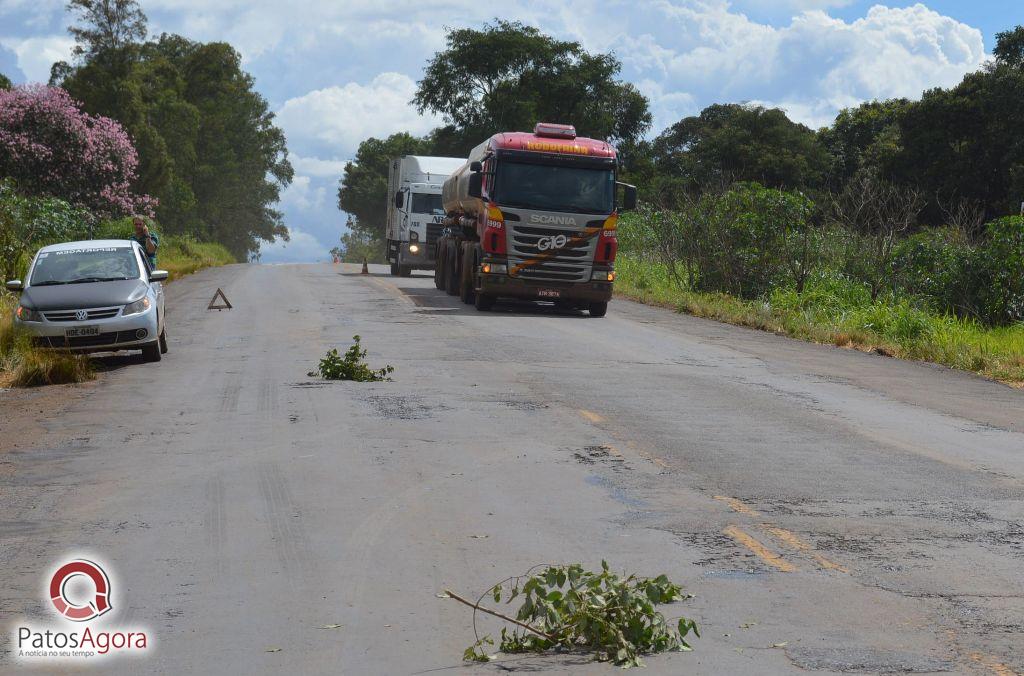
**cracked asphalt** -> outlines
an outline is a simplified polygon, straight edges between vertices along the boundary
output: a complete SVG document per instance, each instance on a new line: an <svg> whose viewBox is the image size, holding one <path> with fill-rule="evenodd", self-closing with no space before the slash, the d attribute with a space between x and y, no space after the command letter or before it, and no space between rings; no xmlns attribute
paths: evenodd
<svg viewBox="0 0 1024 676"><path fill-rule="evenodd" d="M665 573L695 597L663 608L668 617L693 616L702 628L693 653L650 656L646 674L931 673L1020 674L1024 663L1024 392L947 369L795 341L616 300L603 320L538 306L506 304L482 314L435 289L430 277L361 276L353 265L238 266L203 271L168 286L170 352L160 365L109 357L101 383L61 392L60 414L35 413L32 439L0 455L0 673L19 673L7 626L52 618L42 591L49 571L65 557L87 553L108 565L114 591L109 622L146 627L155 639L151 656L92 665L94 673L353 674L493 673L509 670L617 674L582 655L514 656L484 666L461 663L462 650L474 640L469 609L435 595L447 587L470 596L539 562L580 562L650 575ZM395 365L394 383L328 383L306 375L330 347L345 348L360 334L371 366ZM235 307L220 313L204 309L218 286ZM0 406L22 409L34 394L2 392ZM482 618L480 629L495 633L500 626Z"/></svg>

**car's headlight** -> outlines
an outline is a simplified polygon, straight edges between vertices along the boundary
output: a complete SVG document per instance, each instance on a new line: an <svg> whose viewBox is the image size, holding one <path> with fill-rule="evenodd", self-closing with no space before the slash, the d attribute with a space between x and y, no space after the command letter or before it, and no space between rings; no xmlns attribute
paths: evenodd
<svg viewBox="0 0 1024 676"><path fill-rule="evenodd" d="M137 314L144 312L151 307L151 302L148 296L125 306L122 314L125 316Z"/></svg>
<svg viewBox="0 0 1024 676"><path fill-rule="evenodd" d="M16 315L19 320L23 322L42 322L42 316L40 312L22 305L19 305L16 310Z"/></svg>

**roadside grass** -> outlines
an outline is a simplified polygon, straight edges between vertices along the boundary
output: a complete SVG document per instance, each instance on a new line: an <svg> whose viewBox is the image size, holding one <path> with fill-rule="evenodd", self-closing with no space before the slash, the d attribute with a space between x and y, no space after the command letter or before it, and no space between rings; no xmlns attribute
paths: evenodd
<svg viewBox="0 0 1024 676"><path fill-rule="evenodd" d="M794 290L777 290L765 301L745 301L726 294L693 292L664 265L621 255L617 259L616 294L639 302L673 308L680 312L814 342L880 353L899 358L931 362L957 369L975 372L1017 387L1024 387L1024 324L990 328L968 319L935 313L913 299L887 295L873 301L865 288L839 276L821 276L809 281L803 293L798 295Z"/></svg>
<svg viewBox="0 0 1024 676"><path fill-rule="evenodd" d="M0 387L29 387L43 385L84 382L95 378L95 371L87 356L57 351L44 351L33 348L27 335L16 331L13 322L13 314L17 304L17 296L3 290L0 294L0 357Z"/></svg>
<svg viewBox="0 0 1024 676"><path fill-rule="evenodd" d="M18 296L0 289L0 387L23 387L84 382L95 378L95 370L88 356L66 352L34 349L28 336L14 331L13 315L18 302ZM200 243L185 237L170 236L161 240L158 262L160 268L169 271L171 280L179 278L205 268L235 263L235 259L223 245L212 243Z"/></svg>

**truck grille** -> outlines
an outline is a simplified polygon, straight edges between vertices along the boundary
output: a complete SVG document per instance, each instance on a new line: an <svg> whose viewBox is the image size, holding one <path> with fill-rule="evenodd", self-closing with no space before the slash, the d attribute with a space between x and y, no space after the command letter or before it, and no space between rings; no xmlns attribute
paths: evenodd
<svg viewBox="0 0 1024 676"><path fill-rule="evenodd" d="M63 311L44 312L43 314L46 319L51 322L65 322L78 321L76 314L77 310L61 310ZM116 316L121 311L120 307L113 308L93 309L87 311L87 320L109 319Z"/></svg>
<svg viewBox="0 0 1024 676"><path fill-rule="evenodd" d="M519 269L517 276L521 278L542 281L584 282L590 279L596 236L576 243L571 241L585 234L583 230L573 228L549 227L521 224L505 221L508 228L509 261L511 267L543 256L543 260ZM543 238L555 238L562 235L568 241L564 247L542 250L539 245Z"/></svg>
<svg viewBox="0 0 1024 676"><path fill-rule="evenodd" d="M432 246L439 239L443 228L443 224L435 223L428 223L426 231L426 241L428 246Z"/></svg>

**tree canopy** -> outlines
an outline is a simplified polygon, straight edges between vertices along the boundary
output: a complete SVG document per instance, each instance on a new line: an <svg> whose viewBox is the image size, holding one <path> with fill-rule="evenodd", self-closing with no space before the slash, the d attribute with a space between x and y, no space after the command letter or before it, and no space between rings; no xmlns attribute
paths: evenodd
<svg viewBox="0 0 1024 676"><path fill-rule="evenodd" d="M708 107L697 116L685 118L670 127L655 139L651 146L653 163L658 172L681 178L697 185L723 181L755 181L770 187L795 188L820 185L826 173L829 160L827 153L817 141L814 132L805 126L791 121L782 110L741 104L715 105Z"/></svg>
<svg viewBox="0 0 1024 676"><path fill-rule="evenodd" d="M413 101L420 112L431 111L442 115L449 127L438 134L451 151L461 148L463 154L482 139L500 131L532 129L537 121L573 123L580 135L615 141L636 142L649 128L652 120L646 98L631 84L616 79L622 65L612 54L589 54L577 42L557 40L521 23L498 20L478 30L470 28L448 30L446 49L436 54L428 64Z"/></svg>
<svg viewBox="0 0 1024 676"><path fill-rule="evenodd" d="M0 90L4 90L9 89L13 86L11 80L7 77L4 74L0 73Z"/></svg>
<svg viewBox="0 0 1024 676"><path fill-rule="evenodd" d="M69 29L79 42L78 64L55 64L52 78L84 104L86 111L118 119L130 133L141 159L135 188L159 198L157 216L166 231L223 243L240 259L257 249L261 240L287 239L287 229L275 207L282 188L289 184L293 175L282 130L274 126L274 118L265 99L256 91L253 78L241 68L241 56L227 43L200 43L167 33L145 43L135 42L145 35L145 17L133 0L73 0L68 7L77 12L80 23Z"/></svg>

